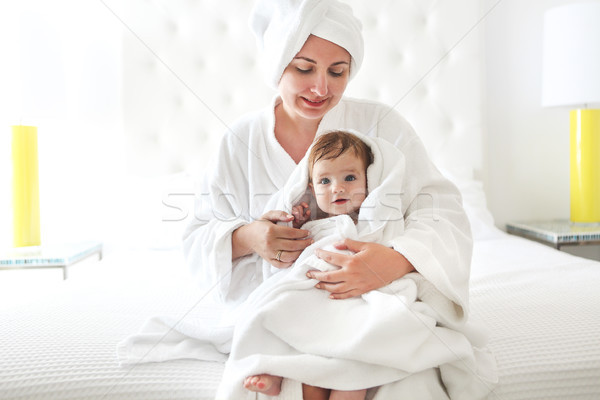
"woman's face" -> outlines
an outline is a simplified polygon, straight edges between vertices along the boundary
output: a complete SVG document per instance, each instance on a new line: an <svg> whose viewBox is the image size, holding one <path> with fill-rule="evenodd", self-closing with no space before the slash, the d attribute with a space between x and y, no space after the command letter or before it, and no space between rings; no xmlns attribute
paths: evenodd
<svg viewBox="0 0 600 400"><path fill-rule="evenodd" d="M348 82L351 57L345 49L333 43L311 34L302 48L286 68L283 73L279 85L279 90L285 112L292 119L302 118L319 120L340 101Z"/></svg>

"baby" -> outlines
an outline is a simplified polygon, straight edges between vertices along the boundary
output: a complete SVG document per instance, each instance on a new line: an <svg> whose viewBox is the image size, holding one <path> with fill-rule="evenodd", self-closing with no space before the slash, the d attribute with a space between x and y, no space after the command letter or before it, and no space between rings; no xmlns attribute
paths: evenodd
<svg viewBox="0 0 600 400"><path fill-rule="evenodd" d="M318 208L315 219L319 219L342 214L349 215L356 224L361 205L367 196L367 168L373 161L373 155L369 146L355 135L344 131L334 131L319 136L311 148L308 160L309 188ZM364 400L366 393L366 389L347 391L325 389L303 384L303 398L310 399L351 400ZM264 374L245 378L244 387L249 390L273 396L279 395L281 388L282 377ZM294 216L293 227L298 228L311 219L311 211L307 202L303 202L293 207L292 214Z"/></svg>

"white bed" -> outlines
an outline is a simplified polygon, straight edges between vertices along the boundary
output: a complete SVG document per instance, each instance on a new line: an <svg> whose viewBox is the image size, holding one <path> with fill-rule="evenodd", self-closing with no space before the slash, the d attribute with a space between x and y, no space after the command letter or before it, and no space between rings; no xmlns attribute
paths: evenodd
<svg viewBox="0 0 600 400"><path fill-rule="evenodd" d="M160 314L183 318L218 318L220 312L191 283L176 238L190 213L192 176L203 168L227 124L242 113L267 103L272 94L261 81L254 55L254 44L245 25L251 4L250 0L149 2L133 0L112 9L123 25L123 96L125 136L130 147L132 167L147 176L133 186L129 218L123 218L118 230L137 233L136 249L123 249L122 243L113 246L100 263L85 265L87 273L37 291L11 290L4 285L0 294L0 399L213 399L223 368L223 363L185 360L120 367L116 355L116 344L140 329L147 319ZM349 95L387 102L406 116L422 137L435 162L456 182L463 194L475 238L471 285L471 315L490 330L489 346L498 361L499 382L489 399L600 399L600 271L600 263L572 256L533 242L507 235L496 228L486 205L482 185L475 179L483 170L482 41L479 23L492 6L478 0L434 1L351 1L364 26L367 52L363 69L349 87Z"/></svg>
<svg viewBox="0 0 600 400"><path fill-rule="evenodd" d="M119 366L116 356L116 344L138 330L148 318L158 315L169 315L184 318L216 318L218 313L189 282L181 254L177 251L115 253L96 265L86 278L69 280L44 292L15 298L14 293L4 292L0 298L0 399L213 399L223 368L223 363L186 360L139 364L124 368ZM498 232L476 242L474 255L471 304L473 318L482 322L490 331L490 347L498 361L499 383L489 399L513 400L520 399L596 399L600 397L600 290L600 264L559 252L549 247Z"/></svg>

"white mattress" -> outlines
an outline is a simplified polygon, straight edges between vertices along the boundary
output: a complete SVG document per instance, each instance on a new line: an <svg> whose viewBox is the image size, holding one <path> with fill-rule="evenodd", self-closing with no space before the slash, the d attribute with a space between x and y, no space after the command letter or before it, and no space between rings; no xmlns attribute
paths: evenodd
<svg viewBox="0 0 600 400"><path fill-rule="evenodd" d="M141 364L125 368L119 367L116 356L116 344L124 338L139 330L146 319L157 314L180 315L190 310L210 317L216 313L199 302L200 296L192 290L181 290L189 285L181 278L181 255L172 253L156 252L145 254L126 254L117 259L108 255L99 265L98 274L108 275L111 279L99 279L96 273L83 280L70 280L41 294L24 293L17 299L0 294L0 399L171 399L212 399L224 367L220 363L185 360L151 364ZM157 279L161 271L166 278Z"/></svg>
<svg viewBox="0 0 600 400"><path fill-rule="evenodd" d="M219 311L204 302L203 296L186 281L181 254L174 252L148 252L106 257L89 278L70 280L44 292L14 294L5 290L0 296L0 399L212 399L223 369L220 363L191 360L137 365L132 368L121 368L116 361L115 348L120 340L138 331L150 316L161 315L215 318ZM475 247L471 305L473 315L490 329L490 346L497 359L501 381L490 399L600 399L600 264L571 256L523 239L501 235L496 239L477 242Z"/></svg>
<svg viewBox="0 0 600 400"><path fill-rule="evenodd" d="M490 330L490 347L496 356L500 378L500 383L491 399L600 399L600 263L578 258L537 243L507 235L505 239L477 242L473 263L476 267L472 277L471 303L473 316L483 320Z"/></svg>

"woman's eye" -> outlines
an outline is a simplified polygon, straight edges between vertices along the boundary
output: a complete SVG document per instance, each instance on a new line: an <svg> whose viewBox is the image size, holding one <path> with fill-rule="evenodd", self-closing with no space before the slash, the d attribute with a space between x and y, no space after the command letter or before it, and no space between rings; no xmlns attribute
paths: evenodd
<svg viewBox="0 0 600 400"><path fill-rule="evenodd" d="M310 70L312 69L303 69L299 67L296 67L296 69L299 73L306 74L312 71Z"/></svg>
<svg viewBox="0 0 600 400"><path fill-rule="evenodd" d="M356 177L353 175L348 175L347 177L346 175L345 181L352 181L356 180Z"/></svg>
<svg viewBox="0 0 600 400"><path fill-rule="evenodd" d="M327 178L323 178L318 182L321 184L326 184L330 183L330 180Z"/></svg>
<svg viewBox="0 0 600 400"><path fill-rule="evenodd" d="M331 71L329 72L332 76L337 77L341 77L343 75L344 71L333 71L329 70Z"/></svg>

